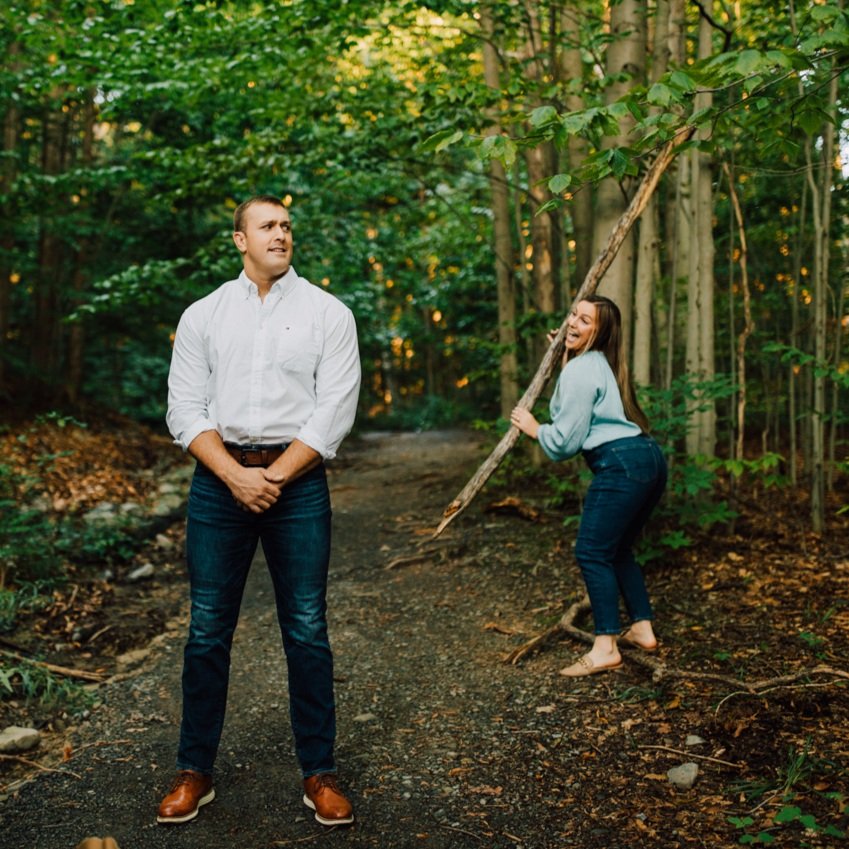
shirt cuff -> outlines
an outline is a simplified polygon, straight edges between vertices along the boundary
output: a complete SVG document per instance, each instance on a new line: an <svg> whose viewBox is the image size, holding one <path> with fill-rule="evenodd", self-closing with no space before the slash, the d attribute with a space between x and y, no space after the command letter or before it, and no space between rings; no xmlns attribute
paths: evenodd
<svg viewBox="0 0 849 849"><path fill-rule="evenodd" d="M201 417L193 422L190 426L184 429L174 441L176 444L180 445L185 453L191 444L201 433L215 429L208 419Z"/></svg>

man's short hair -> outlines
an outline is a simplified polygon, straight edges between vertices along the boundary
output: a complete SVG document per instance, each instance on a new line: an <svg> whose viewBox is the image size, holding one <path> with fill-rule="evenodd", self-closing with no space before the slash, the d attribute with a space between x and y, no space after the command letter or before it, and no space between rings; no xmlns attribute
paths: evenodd
<svg viewBox="0 0 849 849"><path fill-rule="evenodd" d="M259 195L250 198L239 205L234 211L233 222L234 220L234 232L240 232L243 230L244 218L246 212L252 205L262 203L271 204L285 209L285 205L280 198L272 195Z"/></svg>

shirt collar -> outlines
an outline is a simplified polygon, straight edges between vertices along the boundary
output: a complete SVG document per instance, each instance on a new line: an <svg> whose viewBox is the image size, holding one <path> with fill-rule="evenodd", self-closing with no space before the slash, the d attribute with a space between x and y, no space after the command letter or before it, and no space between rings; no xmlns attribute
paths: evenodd
<svg viewBox="0 0 849 849"><path fill-rule="evenodd" d="M282 297L294 288L298 275L294 268L291 265L287 272L272 285L269 295ZM244 294L245 298L258 293L257 285L249 278L244 270L240 274L237 281Z"/></svg>

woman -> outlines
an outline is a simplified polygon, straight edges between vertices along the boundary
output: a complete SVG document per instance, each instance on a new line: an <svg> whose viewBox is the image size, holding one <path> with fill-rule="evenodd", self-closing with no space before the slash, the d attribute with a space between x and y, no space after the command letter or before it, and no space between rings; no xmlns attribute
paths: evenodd
<svg viewBox="0 0 849 849"><path fill-rule="evenodd" d="M529 411L516 407L511 413L511 423L538 442L550 460L565 460L581 451L594 476L586 496L574 552L585 581L594 616L595 638L590 651L560 673L570 678L616 669L623 664L617 643L620 630L618 598L621 592L631 623L620 639L650 652L658 646L652 625L653 614L642 572L633 555L632 546L664 491L667 475L666 464L659 446L648 434L648 422L635 397L623 351L620 310L610 299L594 294L577 303L567 322L564 362L550 405L552 423L541 425Z"/></svg>

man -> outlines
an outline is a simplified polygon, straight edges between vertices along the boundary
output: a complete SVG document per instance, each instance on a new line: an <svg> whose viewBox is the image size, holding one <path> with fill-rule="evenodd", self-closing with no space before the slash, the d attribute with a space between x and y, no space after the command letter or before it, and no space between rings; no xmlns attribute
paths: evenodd
<svg viewBox="0 0 849 849"><path fill-rule="evenodd" d="M303 800L324 826L352 823L352 806L335 781L335 714L332 656L327 635L325 602L330 543L330 505L323 460L332 458L354 421L361 377L355 323L350 310L328 293L299 276L291 265L293 242L289 212L276 197L258 195L235 209L233 239L243 258L243 274L189 307L178 324L169 378L168 426L176 441L198 461L189 497L186 546L191 598L191 619L183 666L183 711L175 781L159 807L158 823L182 823L194 818L201 807L214 799L212 772L223 725L229 676L230 651L245 582L257 544L261 540L274 588L277 612L288 667L290 715L304 786Z"/></svg>

